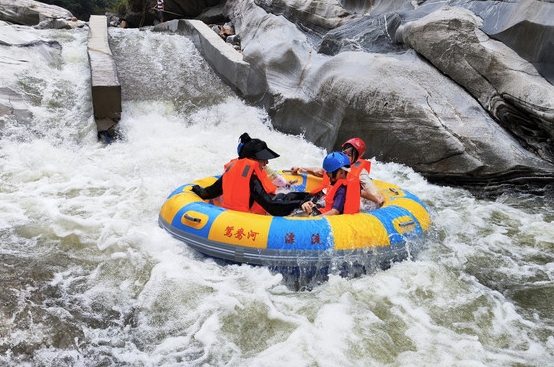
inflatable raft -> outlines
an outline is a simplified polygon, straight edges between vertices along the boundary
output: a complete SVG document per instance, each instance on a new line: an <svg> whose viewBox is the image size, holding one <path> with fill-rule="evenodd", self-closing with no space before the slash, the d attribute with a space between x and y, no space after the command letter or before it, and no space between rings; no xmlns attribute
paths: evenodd
<svg viewBox="0 0 554 367"><path fill-rule="evenodd" d="M294 216L278 217L233 211L221 208L216 201L204 201L190 190L196 184L205 187L211 185L220 176L213 176L183 185L170 194L160 211L158 224L172 235L203 254L233 262L274 266L323 266L335 264L359 262L378 261L381 265L405 259L409 256L410 249L406 242L410 238L420 236L430 227L431 219L425 205L419 198L395 185L385 182L374 180L375 184L386 199L381 208L367 212L333 216ZM292 176L280 171L287 179L298 180L294 187L296 191L309 191L320 184L321 179L304 174Z"/></svg>

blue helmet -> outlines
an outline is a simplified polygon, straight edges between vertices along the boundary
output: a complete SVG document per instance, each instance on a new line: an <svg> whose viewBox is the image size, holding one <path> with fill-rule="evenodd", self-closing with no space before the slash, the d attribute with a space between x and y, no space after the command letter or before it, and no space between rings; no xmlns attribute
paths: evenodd
<svg viewBox="0 0 554 367"><path fill-rule="evenodd" d="M250 141L251 139L251 138L248 133L244 132L239 138L239 142L237 148L237 154L240 156L242 148L243 148L244 144Z"/></svg>
<svg viewBox="0 0 554 367"><path fill-rule="evenodd" d="M344 170L349 171L350 161L347 155L341 152L333 152L328 154L323 161L323 169L327 172L333 172L341 168L346 169Z"/></svg>

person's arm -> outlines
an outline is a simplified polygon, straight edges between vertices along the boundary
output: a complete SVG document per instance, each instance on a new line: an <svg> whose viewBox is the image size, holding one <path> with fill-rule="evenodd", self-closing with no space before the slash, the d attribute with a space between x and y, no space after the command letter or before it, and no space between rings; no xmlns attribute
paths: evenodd
<svg viewBox="0 0 554 367"><path fill-rule="evenodd" d="M339 188L335 194L333 203L332 207L329 211L321 213L324 216L328 216L342 214L344 210L344 208L346 197L346 187L341 187L343 188ZM317 207L316 204L311 201L309 201L302 204L302 210L309 214L313 212L313 208Z"/></svg>
<svg viewBox="0 0 554 367"><path fill-rule="evenodd" d="M252 175L250 182L250 186L251 198L255 201L265 210L271 215L276 216L285 216L290 214L291 212L300 207L305 200L291 200L286 196L271 197L264 189L262 184L256 176Z"/></svg>
<svg viewBox="0 0 554 367"><path fill-rule="evenodd" d="M336 209L332 209L324 213L322 213L323 216L327 216L338 215L342 213L338 210Z"/></svg>
<svg viewBox="0 0 554 367"><path fill-rule="evenodd" d="M304 173L312 175L318 177L323 177L324 173L324 172L323 168L319 167L296 167L296 166L291 168L291 173L294 174L299 174Z"/></svg>
<svg viewBox="0 0 554 367"><path fill-rule="evenodd" d="M222 186L222 175L218 180L208 187L204 188L198 185L193 185L192 191L204 200L213 199L222 195L223 191Z"/></svg>
<svg viewBox="0 0 554 367"><path fill-rule="evenodd" d="M290 186L290 181L288 181L283 177L277 173L277 172L267 165L262 169L267 173L267 174L269 178L272 182L274 184L278 187L285 187Z"/></svg>
<svg viewBox="0 0 554 367"><path fill-rule="evenodd" d="M371 201L374 202L380 207L382 206L384 202L384 198L382 195L378 194L373 195L371 192L364 189L361 192L361 197L363 198Z"/></svg>
<svg viewBox="0 0 554 367"><path fill-rule="evenodd" d="M375 202L379 207L383 204L384 198L378 191L378 190L373 183L366 170L364 169L360 174L359 179L360 177L361 189L361 197L368 200Z"/></svg>

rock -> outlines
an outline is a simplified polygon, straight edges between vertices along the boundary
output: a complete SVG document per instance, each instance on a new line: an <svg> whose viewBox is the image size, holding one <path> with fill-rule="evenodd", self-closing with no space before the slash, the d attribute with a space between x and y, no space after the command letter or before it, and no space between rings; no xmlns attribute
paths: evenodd
<svg viewBox="0 0 554 367"><path fill-rule="evenodd" d="M77 20L69 11L58 6L45 4L37 1L29 0L19 0L15 2L12 0L0 0L0 20L15 24L31 26L37 26L37 28L42 28L67 29L81 27L85 26L85 22Z"/></svg>
<svg viewBox="0 0 554 367"><path fill-rule="evenodd" d="M368 146L366 155L382 161L393 161L409 165L435 182L494 187L507 183L554 182L554 166L552 162L553 87L527 62L505 44L493 40L479 28L481 24L475 14L466 9L479 5L481 14L492 11L496 2L451 1L467 8L444 7L443 1L428 1L421 5L402 1L378 2L343 1L344 10L335 2L281 0L277 1L227 0L225 10L241 40L244 58L260 76L256 81L258 88L241 88L260 91L260 78L268 82L265 91L258 95L244 95L248 99L261 101L270 114L275 128L286 133L301 134L308 140L328 150L337 149L342 141L353 136L362 137Z"/></svg>
<svg viewBox="0 0 554 367"><path fill-rule="evenodd" d="M541 75L554 84L554 7L551 1L522 0L517 2L497 2L492 6L475 1L467 4L467 8L483 19L482 30L492 38L499 40L518 53L518 55L533 64Z"/></svg>
<svg viewBox="0 0 554 367"><path fill-rule="evenodd" d="M223 4L218 4L218 5L208 8L202 11L195 19L200 20L207 24L223 24L229 20L223 13Z"/></svg>
<svg viewBox="0 0 554 367"><path fill-rule="evenodd" d="M27 31L23 26L12 26L4 22L0 22L0 46L3 50L0 56L0 68L2 72L2 85L0 89L0 132L3 132L6 123L15 124L29 124L32 120L33 116L31 112L33 105L42 103L42 98L39 93L26 93L17 82L16 75L27 68L30 62L38 56L45 62L54 66L59 65L60 59L61 47L59 43L43 39ZM13 53L13 49L18 50Z"/></svg>
<svg viewBox="0 0 554 367"><path fill-rule="evenodd" d="M400 27L396 33L396 38L416 51L463 87L480 102L481 106L495 117L499 124L519 138L524 148L532 150L545 160L554 163L553 145L554 137L554 87L538 73L535 67L518 56L516 52L500 42L492 40L478 28L480 21L473 13L466 9L446 7L436 11L416 21L410 22Z"/></svg>
<svg viewBox="0 0 554 367"><path fill-rule="evenodd" d="M231 23L227 22L221 28L219 34L221 38L225 40L230 36L235 35L235 31L234 28Z"/></svg>
<svg viewBox="0 0 554 367"><path fill-rule="evenodd" d="M321 35L331 29L337 28L350 19L352 13L341 5L341 1L329 0L331 1L312 1L284 0L272 1L264 0L255 2L268 13L282 16L294 23L300 19L302 26L317 34Z"/></svg>
<svg viewBox="0 0 554 367"><path fill-rule="evenodd" d="M73 17L72 19L47 19L40 22L35 28L40 29L67 29L80 28L84 27L87 23L80 21Z"/></svg>
<svg viewBox="0 0 554 367"><path fill-rule="evenodd" d="M396 29L400 24L401 21L397 13L393 13L380 17L376 17L364 16L335 29L331 30L324 35L317 52L332 56L344 51L360 51L376 53L403 53L407 51L408 47L391 41L388 30L389 24L394 24Z"/></svg>
<svg viewBox="0 0 554 367"><path fill-rule="evenodd" d="M14 123L22 124L29 123L32 118L32 114L29 109L29 105L20 94L15 91L14 89L6 87L0 87L0 116L2 117L0 120L0 131L2 131L5 124L3 119L10 119Z"/></svg>
<svg viewBox="0 0 554 367"><path fill-rule="evenodd" d="M229 36L225 39L226 43L228 43L234 46L240 46L240 36L236 35L231 35L233 36Z"/></svg>

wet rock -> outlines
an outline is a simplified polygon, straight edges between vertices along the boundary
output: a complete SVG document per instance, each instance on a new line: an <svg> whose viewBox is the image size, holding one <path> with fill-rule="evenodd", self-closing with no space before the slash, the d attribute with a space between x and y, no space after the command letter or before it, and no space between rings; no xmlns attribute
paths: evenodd
<svg viewBox="0 0 554 367"><path fill-rule="evenodd" d="M496 1L450 1L455 6L445 7L445 1L410 2L400 1L342 1L342 8L335 2L281 0L277 1L229 0L226 4L226 12L240 38L245 60L262 77L255 80L263 93L244 97L262 102L271 115L274 126L284 132L304 135L307 139L328 150L337 149L341 141L353 136L363 137L368 146L367 155L382 161L392 161L407 164L436 182L474 186L498 187L506 183L554 182L552 150L554 87L528 62L506 44L493 40L481 28L487 21L481 22L475 13L503 18L502 13L494 10ZM548 45L548 40L532 42L537 49ZM548 21L541 22L542 34L548 34ZM259 79L267 81L265 90ZM529 1L521 1L519 10Z"/></svg>
<svg viewBox="0 0 554 367"><path fill-rule="evenodd" d="M400 27L396 33L396 38L419 53L440 70L449 76L476 98L484 109L494 116L500 125L517 137L525 148L533 151L543 159L554 163L553 147L551 143L554 138L554 87L539 74L534 66L524 60L505 44L491 39L477 27L481 21L467 9L446 7L436 11L425 17Z"/></svg>
<svg viewBox="0 0 554 367"><path fill-rule="evenodd" d="M79 27L83 27L85 22L77 20L69 11L58 6L45 4L37 1L29 0L20 0L16 1L10 0L0 0L0 20L15 24L30 26L35 26L42 29L46 28L63 29L67 29Z"/></svg>

